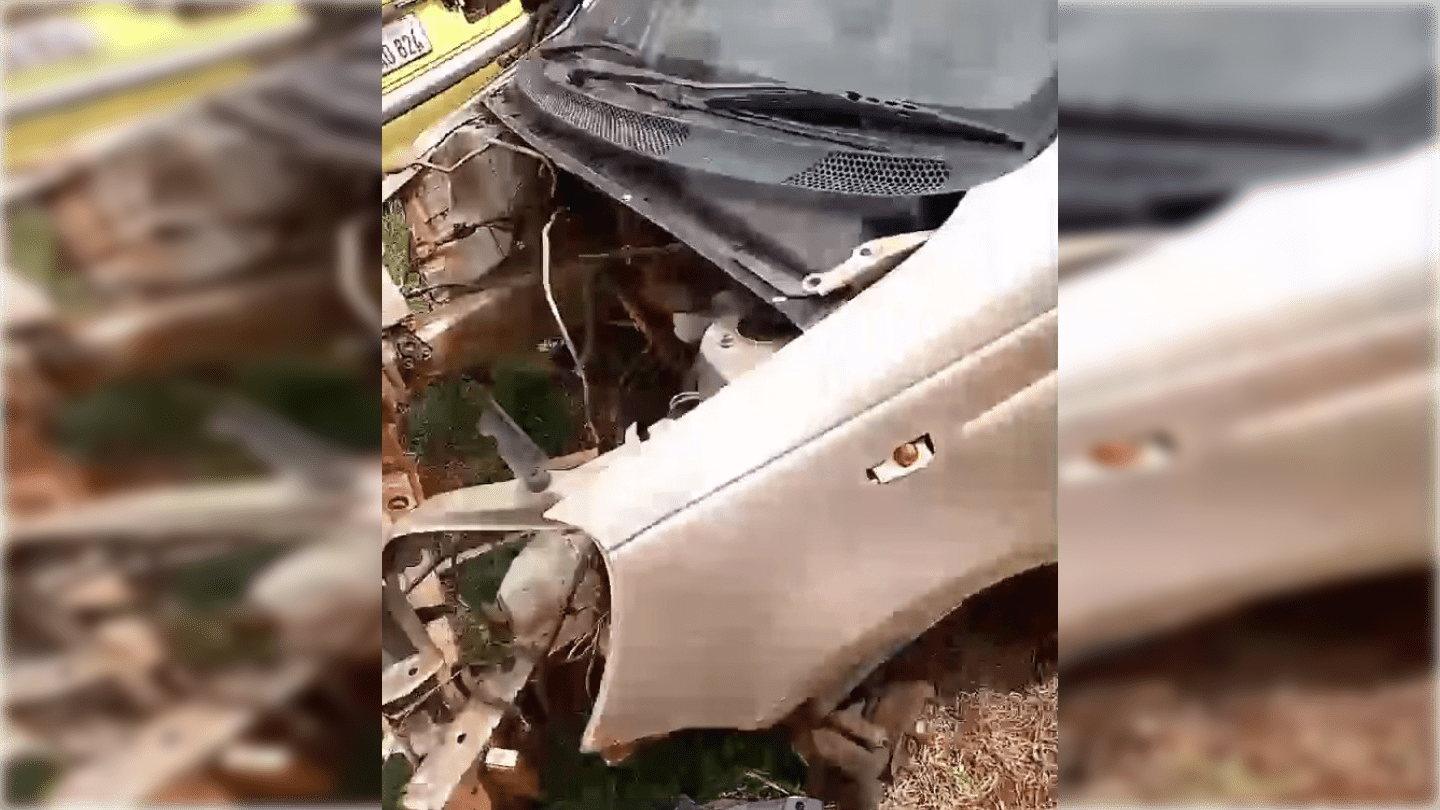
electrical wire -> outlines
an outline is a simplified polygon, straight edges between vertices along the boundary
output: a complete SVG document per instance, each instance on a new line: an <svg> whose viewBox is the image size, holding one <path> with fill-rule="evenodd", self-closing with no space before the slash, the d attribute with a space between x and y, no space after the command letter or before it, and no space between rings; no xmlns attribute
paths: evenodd
<svg viewBox="0 0 1440 810"><path fill-rule="evenodd" d="M549 308L567 348L575 362L575 370L580 379L582 388L582 397L587 429L593 442L598 446L599 442L598 433L595 427L592 414L590 389L582 358L575 345L563 320L553 291L551 277L551 254L550 231L563 209L556 208L542 230L541 236L542 284Z"/></svg>
<svg viewBox="0 0 1440 810"><path fill-rule="evenodd" d="M486 144L467 153L458 159L448 168L427 160L418 158L410 162L407 166L428 168L448 175L458 169L472 158L484 152L492 145L538 160L549 172L551 181L551 196L553 197L558 185L558 170L551 159L538 151L491 136L476 132L476 136ZM452 135L464 128L463 124L450 133Z"/></svg>

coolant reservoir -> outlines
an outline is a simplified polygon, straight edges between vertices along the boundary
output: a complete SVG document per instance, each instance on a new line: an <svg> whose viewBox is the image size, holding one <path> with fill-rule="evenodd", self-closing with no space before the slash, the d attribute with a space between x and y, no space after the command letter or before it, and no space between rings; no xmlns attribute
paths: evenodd
<svg viewBox="0 0 1440 810"><path fill-rule="evenodd" d="M708 398L739 377L769 359L788 341L763 341L750 339L741 334L732 318L723 318L712 323L705 331L701 338L699 355L695 365L698 392L702 398Z"/></svg>

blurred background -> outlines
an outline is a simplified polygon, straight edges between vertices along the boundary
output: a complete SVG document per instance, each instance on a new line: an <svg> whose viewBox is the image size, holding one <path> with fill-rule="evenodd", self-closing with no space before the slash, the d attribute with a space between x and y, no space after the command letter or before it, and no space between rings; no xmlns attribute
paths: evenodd
<svg viewBox="0 0 1440 810"><path fill-rule="evenodd" d="M4 669L6 802L207 803L266 801L375 804L381 795L374 708L378 698L378 387L374 384L378 319L379 15L376 3L182 2L11 2L4 4L4 377L5 424Z"/></svg>
<svg viewBox="0 0 1440 810"><path fill-rule="evenodd" d="M1434 276L1436 267L1435 10L1431 4L1061 3L1060 374L1060 797L1065 804L1429 802L1434 794L1433 548Z"/></svg>

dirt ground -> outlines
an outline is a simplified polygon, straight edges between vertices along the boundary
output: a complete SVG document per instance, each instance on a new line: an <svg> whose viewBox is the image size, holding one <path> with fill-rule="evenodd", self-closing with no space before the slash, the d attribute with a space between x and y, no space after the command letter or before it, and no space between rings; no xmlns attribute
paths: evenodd
<svg viewBox="0 0 1440 810"><path fill-rule="evenodd" d="M937 688L937 699L922 718L929 740L916 747L910 769L889 788L882 810L1032 810L1057 806L1058 754L1056 646L1056 566L1048 566L1003 583L978 596L926 634L905 664L919 663Z"/></svg>
<svg viewBox="0 0 1440 810"><path fill-rule="evenodd" d="M1241 610L1067 669L1062 713L1059 708L1053 634L1055 569L1044 569L981 596L928 634L922 654L936 675L940 697L924 718L932 738L916 750L913 768L890 788L883 810L1054 808L1062 794L1067 802L1109 804L1121 802L1328 803L1430 803L1435 793L1431 572L1415 572L1304 593ZM1062 715L1065 749L1059 753Z"/></svg>
<svg viewBox="0 0 1440 810"><path fill-rule="evenodd" d="M933 738L917 750L911 770L890 787L881 810L928 810L932 808L1000 808L1010 810L1056 807L1057 739L1056 705L1059 679L1055 675L1012 692L982 687L951 696L926 711L923 721Z"/></svg>
<svg viewBox="0 0 1440 810"><path fill-rule="evenodd" d="M1431 572L1425 571L1302 594L1223 617L1067 671L1062 713L1064 745L1061 791L1067 802L1182 801L1208 800L1275 803L1430 802L1434 793L1434 682L1431 616Z"/></svg>

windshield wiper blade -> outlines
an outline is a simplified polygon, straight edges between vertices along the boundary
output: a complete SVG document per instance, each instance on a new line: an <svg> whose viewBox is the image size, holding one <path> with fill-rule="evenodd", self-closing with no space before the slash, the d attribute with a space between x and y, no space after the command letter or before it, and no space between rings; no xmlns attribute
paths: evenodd
<svg viewBox="0 0 1440 810"><path fill-rule="evenodd" d="M958 136L971 141L991 144L1017 150L1023 149L1025 143L1007 132L981 122L964 119L947 112L908 102L877 103L813 90L786 86L771 88L753 88L746 92L708 95L703 102L709 109L760 114L811 123L827 122L836 126L853 126L859 123L886 123L912 131L941 136Z"/></svg>
<svg viewBox="0 0 1440 810"><path fill-rule="evenodd" d="M580 87L590 80L613 81L636 86L663 86L665 92L647 93L663 101L719 114L744 114L748 117L790 121L808 126L841 130L856 130L864 123L887 123L914 133L959 137L969 141L991 144L1017 150L1024 149L1024 143L1008 133L985 124L959 118L951 114L908 102L895 102L897 106L868 102L776 82L745 82L723 83L689 79L646 67L620 65L588 56L581 56L581 65L569 70L566 78L573 86ZM560 46L578 49L582 46Z"/></svg>
<svg viewBox="0 0 1440 810"><path fill-rule="evenodd" d="M628 46L608 41L552 46L540 50L541 57L562 56L575 56L581 65L570 70L566 76L571 84L578 87L591 79L617 81L632 84L662 84L704 91L743 91L773 89L788 89L788 85L770 82L715 83L688 79L674 74L656 70L645 65L643 55ZM619 63L588 53L596 50L616 53L627 57L627 62Z"/></svg>
<svg viewBox="0 0 1440 810"><path fill-rule="evenodd" d="M580 55L596 51L603 51L621 54L638 63L643 61L642 55L637 51L629 46L610 41L596 41L570 44L545 46L539 48L539 54L543 57L574 55Z"/></svg>
<svg viewBox="0 0 1440 810"><path fill-rule="evenodd" d="M763 83L744 82L734 83L716 83L688 79L669 73L645 67L613 65L586 57L582 66L571 69L566 76L571 84L578 87L592 79L620 82L635 85L666 85L690 91L709 92L713 91L732 92L770 90L788 90L790 86L771 82Z"/></svg>
<svg viewBox="0 0 1440 810"><path fill-rule="evenodd" d="M635 92L656 100L673 108L698 112L714 116L719 116L803 137L825 141L850 148L871 151L887 151L884 139L871 135L842 131L766 114L708 108L702 104L688 103L668 93L658 91L652 87L634 86Z"/></svg>

